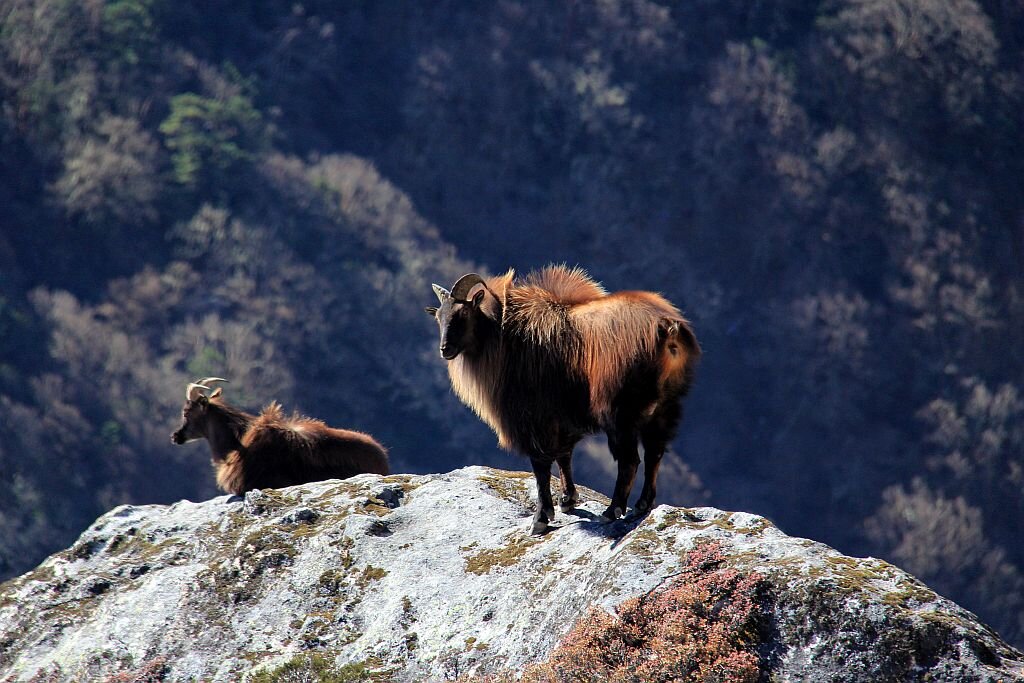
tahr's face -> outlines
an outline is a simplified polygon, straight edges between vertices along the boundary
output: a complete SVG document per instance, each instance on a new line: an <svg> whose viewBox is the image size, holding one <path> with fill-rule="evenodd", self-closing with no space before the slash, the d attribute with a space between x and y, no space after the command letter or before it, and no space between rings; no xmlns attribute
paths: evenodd
<svg viewBox="0 0 1024 683"><path fill-rule="evenodd" d="M442 357L446 360L453 360L473 344L474 338L474 327L479 311L479 307L485 292L481 289L472 299L465 301L446 296L439 307L429 307L424 310L435 316L439 326L440 336L439 350Z"/></svg>
<svg viewBox="0 0 1024 683"><path fill-rule="evenodd" d="M171 442L177 444L183 444L189 441L205 437L205 426L208 402L204 396L199 399L186 401L182 409L182 421L179 429L171 435Z"/></svg>

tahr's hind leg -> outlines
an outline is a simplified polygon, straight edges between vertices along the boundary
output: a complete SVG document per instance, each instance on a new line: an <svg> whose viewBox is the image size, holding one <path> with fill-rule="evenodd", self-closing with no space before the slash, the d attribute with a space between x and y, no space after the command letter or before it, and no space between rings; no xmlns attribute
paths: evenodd
<svg viewBox="0 0 1024 683"><path fill-rule="evenodd" d="M625 514L627 507L627 500L635 479L636 472L639 465L639 456L636 433L632 431L623 431L615 430L608 433L609 441L609 447L618 465L618 474L610 505L604 513L604 517L614 521Z"/></svg>
<svg viewBox="0 0 1024 683"><path fill-rule="evenodd" d="M531 457L531 461L537 486L537 510L533 516L532 534L539 535L545 533L554 519L555 512L550 488L551 470L551 464L550 460Z"/></svg>
<svg viewBox="0 0 1024 683"><path fill-rule="evenodd" d="M645 514L653 508L656 495L656 482L661 461L668 444L675 435L681 416L681 404L678 398L662 404L649 421L641 429L641 437L644 448L644 480L643 487L634 509L637 514Z"/></svg>
<svg viewBox="0 0 1024 683"><path fill-rule="evenodd" d="M560 471L563 490L563 494L560 500L560 509L564 512L568 512L574 509L579 502L580 498L573 479L572 470L572 452L571 450L566 454L561 455L556 458Z"/></svg>

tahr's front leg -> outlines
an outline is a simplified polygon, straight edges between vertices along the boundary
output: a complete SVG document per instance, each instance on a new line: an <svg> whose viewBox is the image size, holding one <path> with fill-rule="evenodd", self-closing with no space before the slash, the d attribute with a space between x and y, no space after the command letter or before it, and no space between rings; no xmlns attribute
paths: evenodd
<svg viewBox="0 0 1024 683"><path fill-rule="evenodd" d="M554 519L555 514L550 485L551 473L551 464L550 460L544 460L531 457L531 463L533 468L537 486L537 510L533 518L532 534L537 535L545 533Z"/></svg>

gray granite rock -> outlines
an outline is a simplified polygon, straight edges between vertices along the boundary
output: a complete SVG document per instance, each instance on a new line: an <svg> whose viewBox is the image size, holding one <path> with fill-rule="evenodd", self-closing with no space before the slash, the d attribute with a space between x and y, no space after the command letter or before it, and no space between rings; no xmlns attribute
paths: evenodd
<svg viewBox="0 0 1024 683"><path fill-rule="evenodd" d="M122 506L99 518L69 549L51 557L33 571L0 586L0 681L102 680L119 673L157 668L167 681L238 681L313 652L331 667L359 666L393 680L445 680L469 673L488 673L544 659L573 624L594 605L609 611L625 599L651 590L680 567L681 556L702 539L720 541L729 565L765 576L765 640L761 649L766 681L1024 681L1024 657L967 611L941 597L908 574L880 560L847 557L822 544L787 536L765 519L752 514L659 506L645 518L606 523L598 516L608 501L588 490L576 514L559 514L556 529L542 537L529 536L532 476L472 466L446 474L359 477L168 506Z"/></svg>

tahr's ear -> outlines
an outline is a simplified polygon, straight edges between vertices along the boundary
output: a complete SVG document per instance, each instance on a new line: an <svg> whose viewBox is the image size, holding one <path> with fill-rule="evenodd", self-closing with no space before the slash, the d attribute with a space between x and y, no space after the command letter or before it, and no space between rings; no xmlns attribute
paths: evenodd
<svg viewBox="0 0 1024 683"><path fill-rule="evenodd" d="M479 308L483 301L486 291L485 289L481 289L472 297L472 304L474 308Z"/></svg>
<svg viewBox="0 0 1024 683"><path fill-rule="evenodd" d="M429 306L424 308L424 311L428 314L432 316L435 316L437 312L437 307L436 307Z"/></svg>
<svg viewBox="0 0 1024 683"><path fill-rule="evenodd" d="M210 398L214 398L219 397L222 393L222 388L218 387L211 393Z"/></svg>

